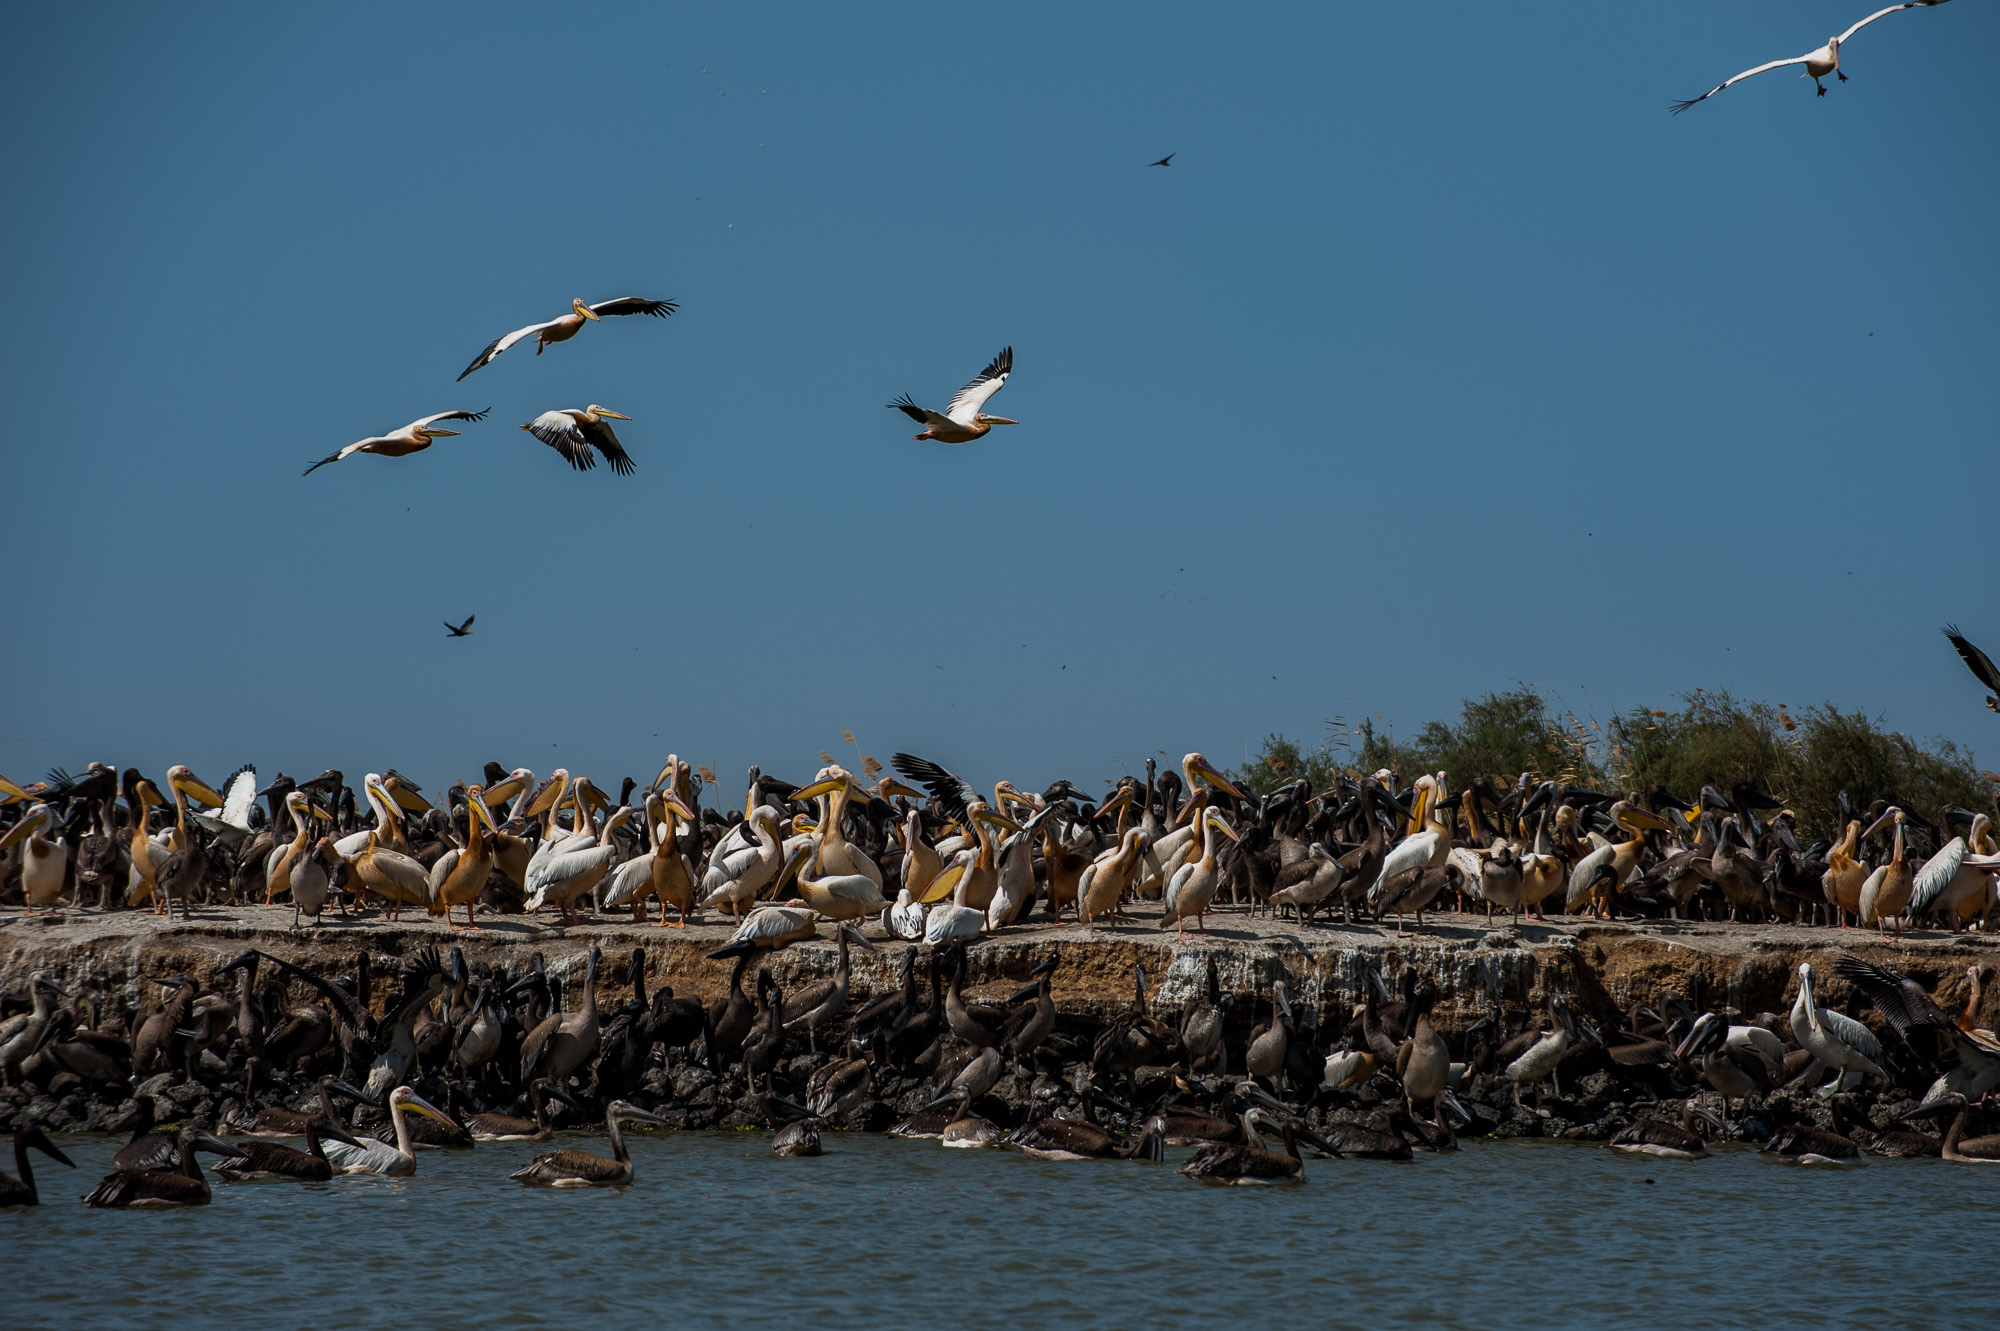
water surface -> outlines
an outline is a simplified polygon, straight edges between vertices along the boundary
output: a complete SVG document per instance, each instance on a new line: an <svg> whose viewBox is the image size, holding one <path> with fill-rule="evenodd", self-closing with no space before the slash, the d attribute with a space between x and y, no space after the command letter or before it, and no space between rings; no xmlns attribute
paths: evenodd
<svg viewBox="0 0 2000 1331"><path fill-rule="evenodd" d="M407 1316L413 1328L686 1324L849 1328L938 1323L974 1327L1238 1324L1481 1327L1605 1326L1967 1325L1992 1313L1998 1169L1886 1160L1848 1171L1780 1165L1733 1146L1700 1163L1636 1159L1578 1143L1488 1142L1406 1164L1309 1161L1303 1187L1223 1188L1196 1184L1167 1169L1113 1161L1049 1165L1008 1152L943 1150L935 1143L830 1133L821 1159L773 1158L767 1134L685 1134L634 1140L637 1181L624 1190L527 1190L505 1176L544 1146L494 1142L466 1152L424 1152L415 1179L342 1178L325 1185L216 1184L212 1206L171 1213L92 1212L76 1201L108 1166L116 1141L65 1138L76 1172L36 1157L45 1206L2 1214L9 1327L215 1326L375 1328ZM576 1135L561 1144L602 1150L602 1136Z"/></svg>

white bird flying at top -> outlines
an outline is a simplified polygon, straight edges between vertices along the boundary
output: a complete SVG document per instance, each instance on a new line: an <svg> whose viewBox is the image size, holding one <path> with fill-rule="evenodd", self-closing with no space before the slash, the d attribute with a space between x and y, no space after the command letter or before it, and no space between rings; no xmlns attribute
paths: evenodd
<svg viewBox="0 0 2000 1331"><path fill-rule="evenodd" d="M594 445L614 471L621 476L630 475L636 468L605 419L630 420L630 417L594 403L583 409L558 409L547 411L520 427L558 451L579 471L592 469L596 460L591 450Z"/></svg>
<svg viewBox="0 0 2000 1331"><path fill-rule="evenodd" d="M664 318L674 313L679 307L674 301L657 301L628 296L589 305L579 298L572 301L571 312L552 320L523 327L496 339L459 376L460 380L489 363L497 356L530 336L538 337L537 356L547 345L572 338L589 321L601 321L603 316L644 315Z"/></svg>
<svg viewBox="0 0 2000 1331"><path fill-rule="evenodd" d="M1827 89L1818 81L1830 73L1836 75L1840 81L1847 81L1847 77L1840 69L1840 47L1865 26L1889 14L1910 8L1935 6L1947 0L1908 0L1880 10L1860 20L1838 36L1829 38L1825 45L1806 54L1787 59L1775 60L1741 72L1696 98L1670 104L1670 114L1676 114L1740 81L1773 69L1794 65L1805 65L1805 75L1815 80L1818 96L1824 96Z"/></svg>
<svg viewBox="0 0 2000 1331"><path fill-rule="evenodd" d="M369 453L392 457L400 457L428 448L433 438L456 436L460 431L433 428L437 421L481 421L491 411L490 407L478 412L450 411L422 418L386 435L362 439L308 466L302 474L307 475L322 466L342 460L355 453Z"/></svg>
<svg viewBox="0 0 2000 1331"><path fill-rule="evenodd" d="M917 406L908 394L887 405L902 412L928 428L912 437L917 440L929 439L954 444L971 442L985 436L993 425L1020 423L1014 420L980 413L980 408L1003 387L1012 371L1012 347L1006 347L998 354L979 376L958 391L942 414Z"/></svg>

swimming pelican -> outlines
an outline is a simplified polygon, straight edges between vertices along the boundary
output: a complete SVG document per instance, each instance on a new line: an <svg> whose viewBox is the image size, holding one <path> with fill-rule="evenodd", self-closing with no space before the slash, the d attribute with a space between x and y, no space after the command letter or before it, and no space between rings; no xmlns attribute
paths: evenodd
<svg viewBox="0 0 2000 1331"><path fill-rule="evenodd" d="M1678 1123L1651 1117L1642 1117L1612 1137L1608 1145L1610 1149L1636 1154L1644 1154L1671 1159L1697 1160L1709 1157L1706 1140L1693 1124L1697 1117L1720 1131L1726 1125L1705 1109L1695 1106L1691 1100L1683 1103Z"/></svg>
<svg viewBox="0 0 2000 1331"><path fill-rule="evenodd" d="M570 312L551 320L523 327L496 339L458 376L460 380L491 362L498 355L531 336L538 338L537 357L550 344L567 340L580 331L587 321L599 321L606 316L646 315L665 318L677 311L679 305L673 301L657 301L628 296L589 305L579 298L573 300Z"/></svg>
<svg viewBox="0 0 2000 1331"><path fill-rule="evenodd" d="M1012 367L1011 346L1003 349L979 375L956 393L942 414L917 406L908 394L886 406L899 410L927 427L912 439L957 444L967 443L985 436L993 425L1020 423L1007 418L982 414L979 409L1004 386Z"/></svg>
<svg viewBox="0 0 2000 1331"><path fill-rule="evenodd" d="M0 852L18 843L26 843L20 873L26 908L23 915L34 915L39 911L55 914L68 863L68 846L64 841L48 839L43 833L54 824L54 810L47 803L35 803L0 840Z"/></svg>
<svg viewBox="0 0 2000 1331"><path fill-rule="evenodd" d="M414 1111L457 1131L457 1124L405 1085L396 1087L388 1097L388 1107L396 1137L394 1145L366 1138L353 1145L344 1142L327 1143L322 1147L335 1171L344 1174L377 1174L396 1177L413 1176L418 1169L405 1112Z"/></svg>
<svg viewBox="0 0 2000 1331"><path fill-rule="evenodd" d="M323 1139L329 1138L357 1147L362 1143L345 1129L326 1116L315 1116L303 1127L308 1149L304 1151L268 1141L254 1141L238 1148L239 1156L216 1165L217 1175L235 1181L289 1181L322 1182L332 1178L334 1170L323 1149Z"/></svg>
<svg viewBox="0 0 2000 1331"><path fill-rule="evenodd" d="M1186 940L1185 920L1191 916L1197 918L1199 931L1205 933L1205 913L1212 903L1221 879L1216 859L1216 832L1240 842L1240 837L1217 809L1209 808L1202 815L1202 854L1200 860L1185 863L1174 872L1166 887L1164 898L1165 908L1158 927L1165 928L1170 922L1178 925L1177 940Z"/></svg>
<svg viewBox="0 0 2000 1331"><path fill-rule="evenodd" d="M1848 78L1840 69L1841 47L1865 26L1889 14L1910 8L1935 6L1946 0L1909 0L1877 11L1858 21L1838 36L1829 38L1823 46L1800 56L1772 61L1744 71L1695 98L1670 104L1670 113L1676 114L1740 81L1772 69L1794 65L1805 65L1805 74L1815 82L1818 96L1824 96L1827 90L1819 81L1829 73L1836 75L1842 82Z"/></svg>
<svg viewBox="0 0 2000 1331"><path fill-rule="evenodd" d="M306 475L323 466L343 460L356 453L366 453L389 457L399 457L427 449L434 438L457 436L460 431L435 428L435 423L441 421L481 421L490 411L491 407L477 412L460 410L444 412L421 418L386 435L367 438L351 444L308 466L301 475Z"/></svg>
<svg viewBox="0 0 2000 1331"><path fill-rule="evenodd" d="M549 1101L553 1099L578 1110L583 1107L568 1092L548 1078L537 1078L531 1084L529 1090L533 1118L524 1120L510 1115L495 1113L474 1114L467 1117L466 1124L475 1141L546 1141L553 1135L552 1116Z"/></svg>
<svg viewBox="0 0 2000 1331"><path fill-rule="evenodd" d="M196 1152L207 1151L234 1158L240 1154L237 1147L193 1126L183 1127L176 1140L180 1168L118 1171L106 1176L83 1200L88 1207L147 1209L208 1204L211 1199L211 1187L201 1173Z"/></svg>
<svg viewBox="0 0 2000 1331"><path fill-rule="evenodd" d="M1303 1167L1296 1140L1299 1134L1296 1122L1287 1116L1279 1125L1284 1146L1283 1153L1267 1149L1256 1129L1260 1125L1271 1126L1271 1118L1261 1107L1253 1106L1243 1111L1241 1120L1245 1143L1238 1145L1217 1143L1205 1147L1176 1172L1206 1183L1240 1186L1304 1182Z"/></svg>
<svg viewBox="0 0 2000 1331"><path fill-rule="evenodd" d="M61 1164L73 1168L74 1164L48 1137L39 1126L30 1125L15 1131L13 1143L15 1166L18 1177L9 1177L0 1173L0 1208L39 1205L40 1199L28 1155L30 1148L39 1151Z"/></svg>
<svg viewBox="0 0 2000 1331"><path fill-rule="evenodd" d="M630 421L630 417L594 403L583 409L551 409L519 427L561 453L578 472L594 468L596 460L592 448L601 453L614 472L621 476L631 475L636 467L605 420L613 419Z"/></svg>
<svg viewBox="0 0 2000 1331"><path fill-rule="evenodd" d="M633 1166L621 1132L621 1121L633 1121L666 1126L666 1120L622 1100L615 1100L607 1109L605 1124L614 1155L607 1157L572 1149L559 1150L538 1156L528 1165L510 1174L511 1178L530 1186L571 1187L624 1185L631 1182L634 1176Z"/></svg>
<svg viewBox="0 0 2000 1331"><path fill-rule="evenodd" d="M1883 1055L1879 1040L1865 1025L1837 1011L1821 1009L1815 1000L1811 963L1799 963L1799 990L1790 1014L1790 1026L1801 1047L1812 1053L1822 1064L1839 1074L1819 1092L1826 1097L1848 1080L1857 1083L1864 1075L1873 1075L1888 1083L1888 1074L1878 1065Z"/></svg>

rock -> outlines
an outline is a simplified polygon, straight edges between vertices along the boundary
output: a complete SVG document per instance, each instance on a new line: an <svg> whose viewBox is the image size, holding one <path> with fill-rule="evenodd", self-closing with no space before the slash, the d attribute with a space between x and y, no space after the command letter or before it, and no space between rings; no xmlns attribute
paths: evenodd
<svg viewBox="0 0 2000 1331"><path fill-rule="evenodd" d="M134 1093L136 1098L149 1098L160 1099L175 1084L176 1076L172 1073L161 1073L146 1079L139 1084Z"/></svg>

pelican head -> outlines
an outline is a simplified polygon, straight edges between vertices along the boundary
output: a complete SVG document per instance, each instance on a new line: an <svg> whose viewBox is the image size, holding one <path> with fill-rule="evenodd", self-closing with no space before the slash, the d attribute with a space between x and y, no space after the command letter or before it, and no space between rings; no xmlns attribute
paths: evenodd
<svg viewBox="0 0 2000 1331"><path fill-rule="evenodd" d="M175 765L168 770L167 779L170 788L210 808L220 808L224 802L222 796L196 777L189 768L183 765Z"/></svg>
<svg viewBox="0 0 2000 1331"><path fill-rule="evenodd" d="M1871 837L1888 825L1905 823L1906 817L1904 811L1897 807L1891 806L1870 826L1861 834L1863 839Z"/></svg>
<svg viewBox="0 0 2000 1331"><path fill-rule="evenodd" d="M467 806L472 817L476 817L485 827L490 834L498 831L495 817L485 800L483 787L475 783L467 789Z"/></svg>
<svg viewBox="0 0 2000 1331"><path fill-rule="evenodd" d="M458 1125L448 1116L420 1096L409 1086L398 1086L390 1095L388 1102L391 1112L400 1107L423 1115L456 1130Z"/></svg>
<svg viewBox="0 0 2000 1331"><path fill-rule="evenodd" d="M1242 838L1229 824L1220 810L1211 807L1205 812L1204 821L1207 826L1214 828L1231 839L1240 842ZM1321 850L1324 855L1324 847Z"/></svg>
<svg viewBox="0 0 2000 1331"><path fill-rule="evenodd" d="M594 402L587 407L587 414L598 417L629 421L631 417L615 411Z"/></svg>
<svg viewBox="0 0 2000 1331"><path fill-rule="evenodd" d="M1013 419L984 414L976 414L975 423L988 426L1016 424L1020 422Z"/></svg>
<svg viewBox="0 0 2000 1331"><path fill-rule="evenodd" d="M1182 767L1192 789L1198 779L1241 800L1246 799L1242 792L1228 780L1218 768L1197 751L1184 755Z"/></svg>
<svg viewBox="0 0 2000 1331"><path fill-rule="evenodd" d="M591 310L587 304L580 298L575 298L572 303L573 311L584 318L593 321L601 321L601 317Z"/></svg>
<svg viewBox="0 0 2000 1331"><path fill-rule="evenodd" d="M35 834L53 819L53 809L47 803L36 803L30 807L23 817L0 839L0 851L10 847Z"/></svg>

